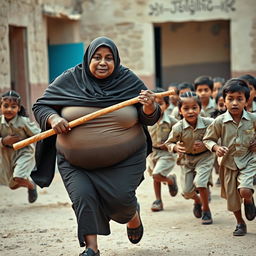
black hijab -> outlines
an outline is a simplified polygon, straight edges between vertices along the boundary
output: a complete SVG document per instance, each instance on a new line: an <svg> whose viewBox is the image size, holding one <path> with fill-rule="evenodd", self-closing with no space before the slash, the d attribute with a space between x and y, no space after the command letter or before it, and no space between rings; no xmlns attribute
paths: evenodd
<svg viewBox="0 0 256 256"><path fill-rule="evenodd" d="M120 65L120 60L118 50L114 42L110 39L106 37L98 37L92 41L86 50L83 60L83 63L76 66L66 71L52 82L46 90L43 96L36 101L35 105L39 104L61 106L77 106L100 107L107 107L138 96L141 90L147 89L143 82L131 71L127 68ZM114 60L114 70L112 74L105 79L98 79L92 75L89 69L89 65L94 53L101 46L109 47L112 52Z"/></svg>

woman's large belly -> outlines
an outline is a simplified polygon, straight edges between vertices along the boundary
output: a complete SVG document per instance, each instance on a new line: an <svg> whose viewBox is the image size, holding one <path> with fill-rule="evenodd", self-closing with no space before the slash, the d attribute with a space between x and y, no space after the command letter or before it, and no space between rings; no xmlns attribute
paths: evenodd
<svg viewBox="0 0 256 256"><path fill-rule="evenodd" d="M135 153L147 142L142 127L137 120L137 112L135 108L128 107L111 113L95 119L74 128L67 134L57 135L57 150L72 164L87 169L93 169L110 166L118 163ZM63 111L61 115L69 121L73 120L78 117L76 116L78 111L80 116L95 111L95 108L86 108L70 107Z"/></svg>

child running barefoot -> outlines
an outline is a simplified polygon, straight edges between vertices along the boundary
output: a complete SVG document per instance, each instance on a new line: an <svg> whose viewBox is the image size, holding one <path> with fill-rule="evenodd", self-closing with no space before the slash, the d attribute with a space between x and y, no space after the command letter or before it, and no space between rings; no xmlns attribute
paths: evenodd
<svg viewBox="0 0 256 256"><path fill-rule="evenodd" d="M161 116L158 122L152 126L149 126L148 128L152 141L152 152L147 158L147 169L149 173L153 176L154 188L155 195L156 199L153 203L151 207L151 211L159 211L163 210L163 205L161 193L161 183L166 183L168 186L169 192L172 197L176 196L178 189L175 174L170 173L175 165L176 157L174 153L169 153L167 148L164 143L168 137L173 125L178 121L174 118L169 116L167 111L169 104L169 97L167 96L162 98L157 98L156 101L160 106L161 110ZM154 92L162 92L165 90L159 88Z"/></svg>
<svg viewBox="0 0 256 256"><path fill-rule="evenodd" d="M167 141L165 142L170 152L176 152L180 155L177 162L181 167L181 182L182 194L185 199L194 199L194 205L193 212L196 218L202 218L202 224L212 224L212 218L208 200L208 191L207 187L214 162L214 154L209 151L204 145L202 141L204 135L207 127L213 120L213 119L200 116L199 114L201 110L201 103L195 92L186 92L180 96L180 100L178 104L180 113L184 118L174 125ZM196 194L199 190L200 197Z"/></svg>
<svg viewBox="0 0 256 256"><path fill-rule="evenodd" d="M256 115L245 110L246 105L250 95L250 91L248 86L242 79L231 79L223 86L223 95L227 109L227 112L217 117L214 121L208 128L204 137L203 141L209 150L216 152L217 157L222 157L220 164L221 197L227 199L227 207L229 211L232 211L236 219L237 223L235 230L233 233L234 236L244 236L247 232L247 228L241 212L241 202L244 201L245 216L249 220L253 220L255 217L255 207L253 197L253 177L256 173L255 169L256 163L255 143L256 121Z"/></svg>
<svg viewBox="0 0 256 256"><path fill-rule="evenodd" d="M0 127L0 150L1 148L0 161L1 166L0 173L0 184L9 186L12 189L16 189L20 187L28 187L28 202L33 203L37 198L37 193L35 184L28 179L35 164L34 155L34 147L30 145L24 148L15 151L12 146L14 143L34 135L40 132L40 129L26 117L26 113L24 108L21 104L21 99L19 94L14 91L8 91L1 96L1 113L2 111Z"/></svg>

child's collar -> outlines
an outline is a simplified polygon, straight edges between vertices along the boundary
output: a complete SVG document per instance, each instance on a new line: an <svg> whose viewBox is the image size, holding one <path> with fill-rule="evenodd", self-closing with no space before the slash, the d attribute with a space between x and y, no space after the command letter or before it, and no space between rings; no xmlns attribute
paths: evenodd
<svg viewBox="0 0 256 256"><path fill-rule="evenodd" d="M8 122L6 120L3 114L2 115L1 123L4 124L10 125L8 124L12 123L15 123L18 117L18 114L12 119Z"/></svg>
<svg viewBox="0 0 256 256"><path fill-rule="evenodd" d="M235 121L234 120L232 116L229 112L228 110L223 114L224 116L223 122ZM240 120L244 119L249 120L250 120L250 118L248 112L245 110L244 109Z"/></svg>

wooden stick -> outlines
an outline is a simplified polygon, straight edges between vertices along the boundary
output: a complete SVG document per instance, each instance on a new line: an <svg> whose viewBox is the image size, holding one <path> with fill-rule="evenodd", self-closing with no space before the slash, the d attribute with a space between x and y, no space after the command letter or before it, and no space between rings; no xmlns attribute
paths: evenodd
<svg viewBox="0 0 256 256"><path fill-rule="evenodd" d="M93 119L106 114L122 108L131 105L138 103L139 101L138 97L133 98L114 105L104 108L89 114L81 117L70 122L69 121L69 126L72 128L85 123L86 122ZM55 134L57 133L52 129L48 129L50 130L45 131L13 144L13 148L16 150L20 149L33 143L42 140ZM155 93L156 97L160 98L174 94L175 94L175 90L170 90L165 92L159 93Z"/></svg>

